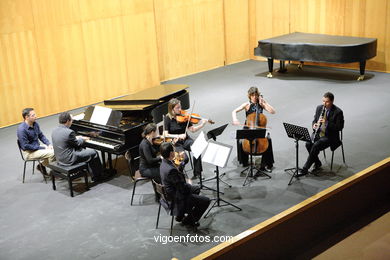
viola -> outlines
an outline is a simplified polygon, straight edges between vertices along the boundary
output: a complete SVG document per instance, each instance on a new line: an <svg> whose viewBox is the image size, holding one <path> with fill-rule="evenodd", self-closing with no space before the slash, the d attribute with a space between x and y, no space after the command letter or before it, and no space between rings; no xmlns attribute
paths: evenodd
<svg viewBox="0 0 390 260"><path fill-rule="evenodd" d="M175 156L173 160L176 166L180 166L183 161L184 161L185 157L185 153L183 152L179 152L175 151L174 154L175 152Z"/></svg>
<svg viewBox="0 0 390 260"><path fill-rule="evenodd" d="M258 138L254 140L253 139L252 144L251 144L249 140L244 139L242 143L242 146L243 150L247 153L251 153L254 155L258 155L266 151L268 148L269 143L267 138ZM250 128L266 128L267 120L266 116L262 113L258 113L257 109L256 112L248 115L246 121L246 126ZM252 152L251 150L252 147Z"/></svg>
<svg viewBox="0 0 390 260"><path fill-rule="evenodd" d="M194 113L191 113L191 114L184 110L181 110L179 115L176 115L176 121L180 123L187 123L188 121L194 124L200 123L198 122L202 120L207 120L210 124L214 124L215 122L209 119L203 118L198 114Z"/></svg>

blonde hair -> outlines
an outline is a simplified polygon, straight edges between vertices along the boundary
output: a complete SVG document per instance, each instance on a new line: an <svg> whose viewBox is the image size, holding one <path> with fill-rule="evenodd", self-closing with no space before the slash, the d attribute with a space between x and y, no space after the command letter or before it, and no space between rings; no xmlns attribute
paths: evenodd
<svg viewBox="0 0 390 260"><path fill-rule="evenodd" d="M180 100L177 99L177 98L173 98L169 101L168 106L168 115L171 119L175 116L173 112L173 110L176 105L181 103Z"/></svg>

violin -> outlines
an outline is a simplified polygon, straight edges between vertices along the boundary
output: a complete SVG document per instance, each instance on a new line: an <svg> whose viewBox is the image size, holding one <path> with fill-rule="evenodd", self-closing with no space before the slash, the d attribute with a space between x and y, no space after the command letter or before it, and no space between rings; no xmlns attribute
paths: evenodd
<svg viewBox="0 0 390 260"><path fill-rule="evenodd" d="M256 155L260 154L266 151L268 148L269 143L267 138L258 138L254 140L253 139L252 144L249 140L245 139L243 140L242 145L243 150L247 153L252 153L250 154ZM250 128L266 128L267 120L266 116L262 113L258 113L258 109L256 109L256 112L248 115L246 121L246 126ZM252 147L252 152L251 150Z"/></svg>
<svg viewBox="0 0 390 260"><path fill-rule="evenodd" d="M181 110L179 115L176 115L176 121L180 123L185 123L190 122L194 124L200 123L198 122L202 120L207 120L210 124L214 124L215 122L209 119L202 118L199 114L193 113L191 113L191 114L184 110Z"/></svg>
<svg viewBox="0 0 390 260"><path fill-rule="evenodd" d="M170 142L172 143L174 139L172 138L165 137L161 136L156 136L158 137L154 137L152 140L153 144L157 146L159 146L164 142Z"/></svg>

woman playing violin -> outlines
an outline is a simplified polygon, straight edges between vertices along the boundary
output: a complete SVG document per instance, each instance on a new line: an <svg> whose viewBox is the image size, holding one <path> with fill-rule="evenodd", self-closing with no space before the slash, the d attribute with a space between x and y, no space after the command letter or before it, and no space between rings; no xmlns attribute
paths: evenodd
<svg viewBox="0 0 390 260"><path fill-rule="evenodd" d="M182 109L181 104L179 100L174 98L169 101L168 106L168 113L164 121L164 136L172 137L173 138L177 138L175 145L179 150L183 150L191 151L191 146L194 141L192 138L187 135L186 131L187 129L192 132L195 132L201 129L207 123L207 119L201 119L197 127L190 122L180 122L176 119L182 115ZM201 176L202 168L201 156L197 159L193 158L194 166L194 178Z"/></svg>
<svg viewBox="0 0 390 260"><path fill-rule="evenodd" d="M160 156L157 156L158 150L160 148L153 146L153 139L157 137L156 128L157 130L156 124L150 122L144 129L142 134L143 138L139 146L140 161L139 170L142 176L151 178L155 180L156 182L161 183L160 171L159 171L161 160L162 160Z"/></svg>
<svg viewBox="0 0 390 260"><path fill-rule="evenodd" d="M246 117L253 113L263 113L263 109L272 114L275 114L275 110L260 94L258 88L254 86L249 88L248 93L248 101L244 103L232 111L232 119L234 125L240 125L240 121L237 118L237 113L245 109ZM265 168L272 169L274 161L273 157L272 144L271 140L268 136L268 148L262 155L261 169L264 170ZM237 143L238 161L244 165L242 166L248 166L248 154L243 151L242 148L241 141Z"/></svg>

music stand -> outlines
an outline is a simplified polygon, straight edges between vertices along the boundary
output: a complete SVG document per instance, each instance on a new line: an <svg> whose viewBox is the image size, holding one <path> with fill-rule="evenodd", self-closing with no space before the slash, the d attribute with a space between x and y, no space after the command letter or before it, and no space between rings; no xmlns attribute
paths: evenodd
<svg viewBox="0 0 390 260"><path fill-rule="evenodd" d="M208 139L212 139L215 141L216 141L216 137L222 134L225 129L228 125L229 124L226 124L211 130L207 133L207 137ZM203 182L209 181L217 178L220 180L216 180L223 183L229 187L230 188L233 186L229 184L220 178L227 174L225 173L223 173L218 176L217 174L216 171L214 171L216 174L214 177L207 179L203 180ZM222 192L221 192L222 194L224 193Z"/></svg>
<svg viewBox="0 0 390 260"><path fill-rule="evenodd" d="M215 207L229 206L229 205L234 207L240 211L241 211L241 208L225 200L220 198L219 183L219 167L225 167L232 150L232 146L224 144L214 141L210 140L208 145L204 154L203 160L204 162L212 164L216 166L216 171L215 169L216 174L217 186L217 196L214 203L209 209L203 218L206 218L211 209ZM226 204L220 204L221 201Z"/></svg>
<svg viewBox="0 0 390 260"><path fill-rule="evenodd" d="M236 139L247 139L250 143L250 166L243 171L244 173L247 169L247 172L246 177L243 184L244 187L247 183L248 178L251 178L256 179L257 175L264 176L270 178L272 177L268 175L268 174L260 170L257 170L256 175L253 175L253 167L254 169L253 162L253 157L252 159L253 153L253 149L252 144L253 140L257 139L258 138L265 138L266 129L260 128L258 129L243 129L237 130L236 135Z"/></svg>
<svg viewBox="0 0 390 260"><path fill-rule="evenodd" d="M311 140L309 132L307 128L287 123L283 123L287 136L295 140L296 154L296 167L292 168L285 169L285 172L290 171L292 171L293 174L288 184L289 185L291 184L294 177L298 179L299 170L303 169L299 168L298 155L299 145L299 141L311 142Z"/></svg>

